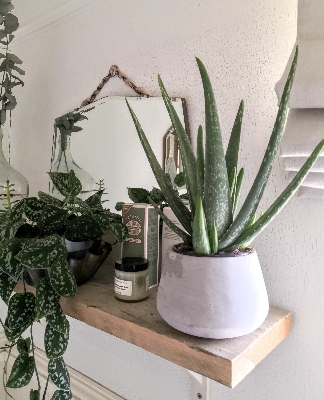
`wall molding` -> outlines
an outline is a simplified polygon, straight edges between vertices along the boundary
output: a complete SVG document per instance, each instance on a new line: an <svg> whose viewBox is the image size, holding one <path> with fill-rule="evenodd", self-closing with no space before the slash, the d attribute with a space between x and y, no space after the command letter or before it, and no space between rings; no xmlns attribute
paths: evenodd
<svg viewBox="0 0 324 400"><path fill-rule="evenodd" d="M72 368L68 367L68 370L70 374L71 388L73 396L73 400L126 400L113 392L87 377ZM35 357L40 378L46 380L47 376L47 367L48 361L44 352L36 347L35 352ZM12 364L18 355L18 351L15 347L10 354L9 364ZM0 347L3 347L7 342L6 337L2 331L0 334ZM2 350L0 361L0 366L3 366L7 351ZM36 380L35 374L33 378Z"/></svg>
<svg viewBox="0 0 324 400"><path fill-rule="evenodd" d="M48 13L25 25L21 27L17 30L15 39L10 46L14 47L18 44L32 38L32 37L39 36L52 29L56 28L70 20L79 14L86 11L87 7L99 5L104 0L71 0L63 5Z"/></svg>

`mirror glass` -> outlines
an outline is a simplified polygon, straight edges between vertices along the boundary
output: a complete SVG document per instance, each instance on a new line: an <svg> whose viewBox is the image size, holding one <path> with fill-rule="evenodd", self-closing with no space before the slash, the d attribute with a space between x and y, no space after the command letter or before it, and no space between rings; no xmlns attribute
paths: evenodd
<svg viewBox="0 0 324 400"><path fill-rule="evenodd" d="M91 104L76 110L89 118L78 122L75 124L83 129L78 132L72 132L70 136L61 139L59 131L54 135L53 152L51 170L65 172L63 168L74 169L77 175L83 173L83 198L88 197L94 188L94 184L103 179L107 192L106 199L110 201L105 206L113 211L117 202L129 202L130 200L127 194L127 187L142 187L148 190L158 186L143 149L133 122L125 101L125 97L113 97L109 96L98 100ZM173 130L167 110L161 97L130 97L126 99L134 111L146 135L159 162L172 176L181 171L181 164ZM173 104L183 125L187 127L187 118L184 98L172 98ZM70 153L65 151L70 145ZM77 172L78 167L82 168Z"/></svg>

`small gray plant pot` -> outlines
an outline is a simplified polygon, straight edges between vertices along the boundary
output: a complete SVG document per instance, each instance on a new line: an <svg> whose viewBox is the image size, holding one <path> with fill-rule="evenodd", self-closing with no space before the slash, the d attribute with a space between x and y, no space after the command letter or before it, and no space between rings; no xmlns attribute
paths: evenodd
<svg viewBox="0 0 324 400"><path fill-rule="evenodd" d="M257 329L264 322L269 310L268 297L261 269L256 252L234 256L199 256L183 255L170 248L163 268L157 296L157 308L162 318L170 325L181 332L200 337L218 339L232 338L245 335Z"/></svg>

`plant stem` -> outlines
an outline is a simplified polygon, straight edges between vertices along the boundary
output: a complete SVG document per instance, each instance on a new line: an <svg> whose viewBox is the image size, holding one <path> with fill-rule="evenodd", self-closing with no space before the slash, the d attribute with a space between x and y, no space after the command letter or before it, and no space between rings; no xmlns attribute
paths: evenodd
<svg viewBox="0 0 324 400"><path fill-rule="evenodd" d="M43 397L42 400L46 400L46 396L45 398L47 390L49 381L49 375L47 378L46 385L44 391Z"/></svg>
<svg viewBox="0 0 324 400"><path fill-rule="evenodd" d="M11 211L11 201L10 194L11 196L10 191L10 182L8 179L6 182L6 189L7 203L7 207L8 211Z"/></svg>
<svg viewBox="0 0 324 400"><path fill-rule="evenodd" d="M15 399L14 398L8 391L6 387L6 378L5 378L7 375L7 367L8 363L11 353L12 348L14 345L14 344L10 346L7 358L5 362L5 364L3 370L3 386L6 393L11 399Z"/></svg>
<svg viewBox="0 0 324 400"><path fill-rule="evenodd" d="M40 393L41 389L41 388L39 376L35 360L35 349L33 335L33 322L31 325L30 331L31 335L32 349L33 356L35 365L35 371L37 379L38 385L38 389Z"/></svg>

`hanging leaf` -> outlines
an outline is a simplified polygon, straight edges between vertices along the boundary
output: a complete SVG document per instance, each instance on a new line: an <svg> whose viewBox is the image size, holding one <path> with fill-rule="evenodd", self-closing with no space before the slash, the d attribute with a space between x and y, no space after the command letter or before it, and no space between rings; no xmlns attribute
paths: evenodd
<svg viewBox="0 0 324 400"><path fill-rule="evenodd" d="M94 210L101 211L103 210L101 199L101 197L96 193L86 199L85 201L89 206L90 208Z"/></svg>
<svg viewBox="0 0 324 400"><path fill-rule="evenodd" d="M107 226L107 228L110 232L114 234L114 235L121 244L126 238L128 234L128 229L125 224L119 223L109 223Z"/></svg>
<svg viewBox="0 0 324 400"><path fill-rule="evenodd" d="M6 318L4 325L4 332L8 341L11 342L13 342L22 335L25 330L30 326L30 323L29 322L25 322L22 326L21 324L18 328L10 328L7 323L7 319Z"/></svg>
<svg viewBox="0 0 324 400"><path fill-rule="evenodd" d="M45 342L45 351L48 359L52 359L62 357L65 352L67 348L69 337L69 333L62 333L53 328L50 324L47 324L45 331L44 344Z"/></svg>
<svg viewBox="0 0 324 400"><path fill-rule="evenodd" d="M10 53L7 53L7 58L17 64L21 64L23 63L21 59L15 55Z"/></svg>
<svg viewBox="0 0 324 400"><path fill-rule="evenodd" d="M115 210L118 211L122 211L123 205L124 204L126 203L123 202L117 202L115 206Z"/></svg>
<svg viewBox="0 0 324 400"><path fill-rule="evenodd" d="M42 234L46 234L50 235L60 231L64 228L66 220L68 213L68 211L57 207L52 205L46 205L41 212L38 222L37 227L41 230Z"/></svg>
<svg viewBox="0 0 324 400"><path fill-rule="evenodd" d="M7 36L6 31L4 30L0 30L0 40L1 40ZM0 11L1 9L1 4L0 6Z"/></svg>
<svg viewBox="0 0 324 400"><path fill-rule="evenodd" d="M31 389L30 394L29 400L40 400L40 394L39 390L37 390Z"/></svg>
<svg viewBox="0 0 324 400"><path fill-rule="evenodd" d="M68 196L73 197L77 196L81 191L82 189L82 185L80 181L75 175L74 171L72 169L69 173L51 172L48 173L51 179L53 184L55 187L63 196L68 197Z"/></svg>
<svg viewBox="0 0 324 400"><path fill-rule="evenodd" d="M15 293L10 299L8 306L7 324L9 328L16 329L20 326L33 321L33 316L35 308L35 296L31 293L26 292L24 293Z"/></svg>
<svg viewBox="0 0 324 400"><path fill-rule="evenodd" d="M72 400L72 396L71 391L68 391L59 390L55 391L51 399L52 400Z"/></svg>
<svg viewBox="0 0 324 400"><path fill-rule="evenodd" d="M70 389L70 379L69 374L64 361L62 357L58 358L57 358L49 360L48 369L48 373L50 378L54 385L55 385L60 389L65 391L69 391Z"/></svg>
<svg viewBox="0 0 324 400"><path fill-rule="evenodd" d="M4 22L5 30L6 30L8 34L10 34L17 30L19 26L18 18L14 15L10 13L7 13L4 18ZM21 61L20 63L22 63Z"/></svg>
<svg viewBox="0 0 324 400"><path fill-rule="evenodd" d="M0 274L0 296L3 301L7 305L13 290L15 287L17 283L17 279L15 279L9 276L5 273L1 271Z"/></svg>
<svg viewBox="0 0 324 400"><path fill-rule="evenodd" d="M151 194L146 189L140 188L128 188L128 195L132 202L133 201L135 203L149 203L148 198L148 196Z"/></svg>
<svg viewBox="0 0 324 400"><path fill-rule="evenodd" d="M9 219L14 222L19 221L21 220L24 212L25 204L25 199L23 199L21 200L13 206L9 214Z"/></svg>
<svg viewBox="0 0 324 400"><path fill-rule="evenodd" d="M54 206L59 207L61 208L63 206L64 202L56 198L55 197L45 193L41 191L39 191L38 194L40 200L49 205L53 205Z"/></svg>
<svg viewBox="0 0 324 400"><path fill-rule="evenodd" d="M7 4L3 2L0 2L0 13L3 15L7 13L13 9L14 8L12 4L11 3L7 3Z"/></svg>
<svg viewBox="0 0 324 400"><path fill-rule="evenodd" d="M21 220L15 221L8 220L1 224L0 237L0 245L1 245L9 239L14 238L20 226L24 224L24 220Z"/></svg>
<svg viewBox="0 0 324 400"><path fill-rule="evenodd" d="M16 107L17 103L15 96L7 92L6 91L3 96L3 100L4 108L7 110L12 110Z"/></svg>
<svg viewBox="0 0 324 400"><path fill-rule="evenodd" d="M37 222L45 205L45 203L35 197L30 197L25 199L24 200L25 214L28 219L33 222Z"/></svg>
<svg viewBox="0 0 324 400"><path fill-rule="evenodd" d="M19 261L14 257L23 249L23 241L15 237L10 239L0 246L0 269L5 273L11 277L16 280L18 279L23 269L23 265L19 263Z"/></svg>
<svg viewBox="0 0 324 400"><path fill-rule="evenodd" d="M53 329L54 329L66 335L69 333L70 325L59 304L54 311L53 313L49 314L46 318L47 323L51 325Z"/></svg>
<svg viewBox="0 0 324 400"><path fill-rule="evenodd" d="M25 354L23 353L29 354L29 353L31 349L31 340L29 337L25 339L21 338L19 338L17 342L17 349L20 354Z"/></svg>
<svg viewBox="0 0 324 400"><path fill-rule="evenodd" d="M66 258L59 257L53 264L51 269L50 280L52 286L59 295L63 297L74 297L76 292L77 287L74 275L71 270L67 262Z"/></svg>
<svg viewBox="0 0 324 400"><path fill-rule="evenodd" d="M72 220L68 220L66 227L66 238L71 241L84 241L94 239L103 235L103 231L99 223L92 216L88 215L82 215L77 217Z"/></svg>
<svg viewBox="0 0 324 400"><path fill-rule="evenodd" d="M27 267L35 269L43 269L50 268L53 262L58 256L61 257L66 254L66 250L62 243L61 238L57 235L51 235L46 238L33 243L26 247L18 254L17 253L16 259L20 261L21 264Z"/></svg>
<svg viewBox="0 0 324 400"><path fill-rule="evenodd" d="M49 280L46 278L41 278L38 282L36 288L36 304L35 308L36 314L36 321L54 312L58 305L60 297L51 285Z"/></svg>
<svg viewBox="0 0 324 400"><path fill-rule="evenodd" d="M11 68L19 73L19 74L24 75L25 75L25 71L15 65L14 64Z"/></svg>
<svg viewBox="0 0 324 400"><path fill-rule="evenodd" d="M10 388L20 388L26 386L30 381L34 373L35 367L34 358L25 354L20 354L17 358L14 363L8 380L6 386Z"/></svg>

